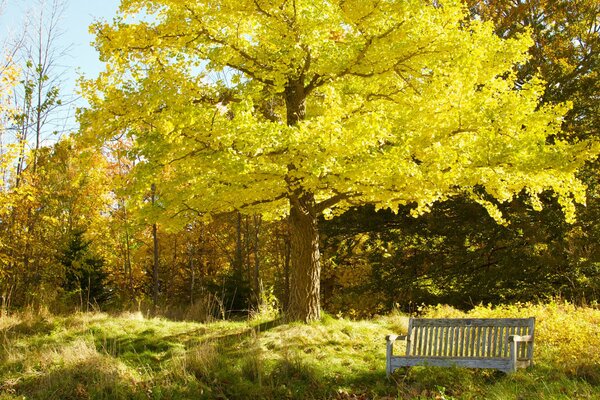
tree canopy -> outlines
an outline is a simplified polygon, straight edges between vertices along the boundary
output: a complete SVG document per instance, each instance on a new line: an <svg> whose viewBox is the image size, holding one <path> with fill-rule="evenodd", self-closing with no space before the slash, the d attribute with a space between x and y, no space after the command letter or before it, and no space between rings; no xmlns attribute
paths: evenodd
<svg viewBox="0 0 600 400"><path fill-rule="evenodd" d="M238 210L266 213L272 217L290 216L292 240L292 287L289 315L296 319L311 320L319 317L319 260L317 215L343 212L348 206L369 203L381 208L414 205L414 215L428 211L433 203L464 192L485 207L498 222L503 218L491 199L504 203L525 190L534 209L542 206L537 196L548 188L555 192L568 220L574 219L574 202L585 202L585 188L575 176L576 170L597 153L596 144L570 139L568 133L558 134L569 104L540 104L545 84L537 77L519 81L514 67L526 63L531 42L528 30L507 40L495 34L493 24L470 17L461 1L403 1L201 0L190 2L167 0L122 0L119 16L111 23L95 24L96 46L108 67L98 78L82 83L91 108L81 116L86 135L105 140L126 134L134 140L131 156L137 158L135 186L142 202L152 183L156 183L160 202L174 227L178 216Z"/></svg>

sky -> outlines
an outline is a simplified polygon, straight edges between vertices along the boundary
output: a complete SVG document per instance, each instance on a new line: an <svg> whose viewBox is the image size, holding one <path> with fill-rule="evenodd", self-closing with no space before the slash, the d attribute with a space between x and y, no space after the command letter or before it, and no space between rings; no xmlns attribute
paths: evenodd
<svg viewBox="0 0 600 400"><path fill-rule="evenodd" d="M98 59L98 55L91 43L94 39L88 31L88 26L98 19L110 21L115 16L120 0L65 0L66 7L62 17L62 23L63 34L60 36L58 46L69 49L68 54L58 62L64 69L64 85L61 89L62 94L67 97L71 97L76 91L76 80L81 73L90 79L96 76L103 70L103 65ZM51 3L51 0L0 0L0 6L3 5L0 17L0 43L15 37L24 29L27 14L32 12L41 2ZM84 106L85 102L81 99L74 104L79 107Z"/></svg>

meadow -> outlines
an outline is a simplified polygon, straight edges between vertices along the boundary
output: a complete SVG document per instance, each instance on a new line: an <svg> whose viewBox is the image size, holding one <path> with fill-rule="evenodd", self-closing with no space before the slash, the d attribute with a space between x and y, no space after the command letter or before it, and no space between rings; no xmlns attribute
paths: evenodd
<svg viewBox="0 0 600 400"><path fill-rule="evenodd" d="M179 322L158 318L144 318L140 312L112 315L101 313L81 313L65 316L26 312L0 318L0 399L366 399L600 399L600 309L593 307L577 307L568 303L554 302L545 304L492 307L480 306L466 313L446 306L426 308L420 312L427 317L536 317L535 366L510 375L494 371L419 367L397 371L389 381L385 375L385 334L406 332L408 317L398 312L368 320L355 321L326 315L322 320L311 324L289 323L265 315L242 321L216 321L209 323Z"/></svg>

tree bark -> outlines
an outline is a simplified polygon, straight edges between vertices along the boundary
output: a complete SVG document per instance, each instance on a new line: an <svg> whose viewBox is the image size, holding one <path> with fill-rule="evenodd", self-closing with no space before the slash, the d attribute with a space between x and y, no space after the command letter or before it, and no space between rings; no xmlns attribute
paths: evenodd
<svg viewBox="0 0 600 400"><path fill-rule="evenodd" d="M285 97L287 120L287 125L292 126L296 125L301 121L305 119L306 113L306 96L305 89L302 82L299 80L297 81L293 81L287 84L284 93Z"/></svg>
<svg viewBox="0 0 600 400"><path fill-rule="evenodd" d="M287 180L290 205L290 240L291 264L289 293L289 300L287 314L288 320L309 322L320 319L320 273L321 273L317 216L317 209L314 194L302 187L302 181L292 175L297 167L291 163L288 167L289 174ZM306 118L306 90L302 77L297 80L289 81L285 88L285 97L288 126L295 126Z"/></svg>
<svg viewBox="0 0 600 400"><path fill-rule="evenodd" d="M262 217L260 214L256 214L253 216L254 228L253 249L254 255L253 287L256 308L260 307L262 299L262 286L260 283L260 259L259 255L260 239L259 233L261 227Z"/></svg>
<svg viewBox="0 0 600 400"><path fill-rule="evenodd" d="M284 257L283 262L283 271L284 287L283 296L284 302L283 306L284 311L289 309L290 290L290 274L291 254L290 231L289 223L289 217L287 222L286 220L285 229L283 243L283 253Z"/></svg>
<svg viewBox="0 0 600 400"><path fill-rule="evenodd" d="M319 239L315 199L312 193L303 192L300 196L292 195L290 199L291 207L290 213L291 257L290 295L287 316L291 320L309 322L320 319L320 279L321 267L320 262Z"/></svg>

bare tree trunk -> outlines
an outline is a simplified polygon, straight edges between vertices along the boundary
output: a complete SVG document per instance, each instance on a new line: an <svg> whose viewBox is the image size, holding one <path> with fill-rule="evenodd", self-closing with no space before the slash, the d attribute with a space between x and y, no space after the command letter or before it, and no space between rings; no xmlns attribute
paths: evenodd
<svg viewBox="0 0 600 400"><path fill-rule="evenodd" d="M294 196L290 199L291 205L290 218L291 248L291 270L290 295L287 313L288 319L308 322L320 319L320 273L321 273L318 230L315 199L311 193L302 193L299 197Z"/></svg>
<svg viewBox="0 0 600 400"><path fill-rule="evenodd" d="M158 305L159 285L158 277L159 257L158 241L157 230L157 225L155 222L152 226L153 248L153 312L152 310L153 315L156 315ZM153 183L151 187L152 195L152 205L155 206L156 194L156 187Z"/></svg>
<svg viewBox="0 0 600 400"><path fill-rule="evenodd" d="M242 214L238 211L236 214L236 234L235 253L234 257L233 266L234 270L242 276L243 276L243 266L244 262L243 257L242 219Z"/></svg>
<svg viewBox="0 0 600 400"><path fill-rule="evenodd" d="M190 281L190 294L189 298L190 302L190 306L194 305L195 298L194 300L195 284L196 276L195 272L194 259L192 255L190 258L190 272L191 276Z"/></svg>
<svg viewBox="0 0 600 400"><path fill-rule="evenodd" d="M131 258L131 247L128 223L127 220L127 212L124 207L125 219L125 225L126 223L125 232L125 241L126 249L125 247L126 252L125 256L126 274L126 278L128 283L128 287L130 294L130 298L133 304L135 304L135 298L134 283L132 267Z"/></svg>
<svg viewBox="0 0 600 400"><path fill-rule="evenodd" d="M133 266L131 260L131 239L129 223L129 216L125 198L120 198L119 201L120 206L123 212L123 221L125 233L125 278L130 300L132 305L136 305L136 296L134 288ZM117 163L120 175L125 169L125 168L122 162L121 150L117 150Z"/></svg>
<svg viewBox="0 0 600 400"><path fill-rule="evenodd" d="M261 215L253 215L254 227L254 239L253 237L254 262L253 281L254 291L253 289L256 305L260 306L262 294L261 292L260 277L260 240L260 236L259 234L262 221Z"/></svg>

